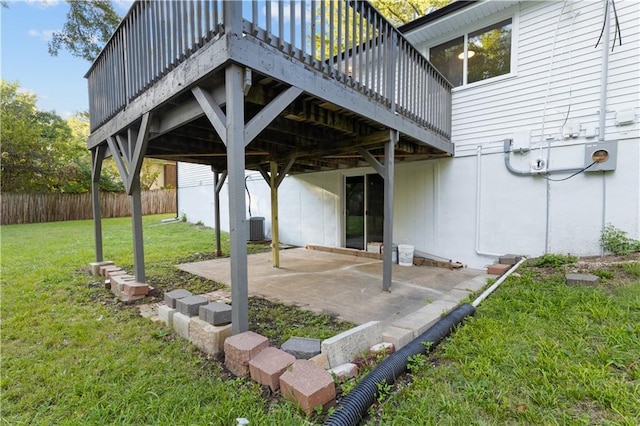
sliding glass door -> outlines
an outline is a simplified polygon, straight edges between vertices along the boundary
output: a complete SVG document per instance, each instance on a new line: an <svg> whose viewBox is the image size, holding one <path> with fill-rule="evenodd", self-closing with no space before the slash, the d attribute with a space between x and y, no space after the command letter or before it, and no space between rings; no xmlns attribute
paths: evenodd
<svg viewBox="0 0 640 426"><path fill-rule="evenodd" d="M345 247L365 250L367 242L382 242L384 217L383 218L384 204L384 180L377 174L356 176L349 176L345 178Z"/></svg>

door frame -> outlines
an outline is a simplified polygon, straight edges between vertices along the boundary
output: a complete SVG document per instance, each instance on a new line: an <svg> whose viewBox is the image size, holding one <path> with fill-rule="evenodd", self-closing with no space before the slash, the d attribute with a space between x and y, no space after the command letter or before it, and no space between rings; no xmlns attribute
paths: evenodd
<svg viewBox="0 0 640 426"><path fill-rule="evenodd" d="M352 177L357 177L362 176L364 179L364 192L363 197L364 209L363 232L364 246L363 251L367 250L368 235L367 234L367 209L369 200L368 187L368 176L373 175L380 176L373 170L360 170L344 173L342 173L340 187L341 208L340 221L340 246L346 248L346 232L347 220L346 215L347 211L346 182L347 178ZM384 202L384 193L382 196Z"/></svg>

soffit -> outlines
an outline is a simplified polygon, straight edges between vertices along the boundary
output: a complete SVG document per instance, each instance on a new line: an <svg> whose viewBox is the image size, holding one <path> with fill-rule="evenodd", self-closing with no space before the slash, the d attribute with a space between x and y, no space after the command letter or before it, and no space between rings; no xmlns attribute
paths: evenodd
<svg viewBox="0 0 640 426"><path fill-rule="evenodd" d="M486 1L477 3L454 12L435 21L429 23L422 27L404 33L405 38L415 46L420 45L449 33L457 31L476 22L486 18L518 3L518 1L508 0L503 1Z"/></svg>

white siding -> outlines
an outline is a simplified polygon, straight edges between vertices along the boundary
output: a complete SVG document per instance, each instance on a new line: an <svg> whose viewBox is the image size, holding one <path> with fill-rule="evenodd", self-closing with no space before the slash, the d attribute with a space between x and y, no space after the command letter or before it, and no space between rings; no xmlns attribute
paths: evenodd
<svg viewBox="0 0 640 426"><path fill-rule="evenodd" d="M552 135L550 160L552 169L582 167L584 163L584 144L598 139L585 137L586 126L597 126L599 122L602 45L595 47L603 21L603 1L567 1L556 35L555 28L564 2L523 2L499 13L495 21L511 15L514 19L516 65L512 75L454 90L452 139L456 147L455 158L403 164L399 161L396 168L394 218L394 242L413 244L417 250L460 261L472 267L482 267L494 261L490 254L517 253L534 256L549 252L594 255L600 253L599 240L603 220L627 231L632 238L640 238L640 43L640 3L635 0L615 0L623 37L623 46L616 45L609 57L607 95L606 140L618 140L617 170L605 173L584 173L562 182L548 182L539 176L514 176L505 168L502 139L515 137L519 146L531 147L531 152L510 155L512 165L519 170L528 170L530 162L539 156L546 158L547 141L541 135ZM341 246L344 237L343 226L342 186L345 174L370 173L370 168L345 172L329 172L286 178L279 189L281 241L298 245L312 243ZM180 165L179 212L185 211L189 220L212 224L212 176L206 167ZM270 228L269 188L258 176L247 181L251 194L252 215L266 217L268 233ZM468 28L456 29L432 41L432 46L492 22L483 18ZM635 124L616 126L616 113L630 109L635 111ZM564 120L581 128L580 138L566 139L561 137ZM223 229L228 229L226 188L222 198ZM564 178L569 174L557 174L552 179ZM555 34L554 62L551 58ZM418 46L423 52L430 46Z"/></svg>
<svg viewBox="0 0 640 426"><path fill-rule="evenodd" d="M452 134L457 156L474 155L476 146L481 144L499 151L501 147L500 140L512 136L516 130L530 131L532 146L542 144L542 129L544 123L545 134L556 136L553 146L562 146L561 127L565 120L584 125L598 122L602 47L595 47L603 23L603 4L598 1L567 1L560 19L563 2L547 2L527 1L502 12L514 17L515 54L517 59L514 76L478 84L454 89L453 100ZM607 133L612 138L637 138L640 133L636 129L621 135L615 125L615 113L619 110L634 108L639 113L640 94L638 82L640 71L639 50L640 4L633 0L618 0L616 4L623 37L623 46L617 45L610 55L607 118ZM433 41L432 46L460 34L463 30L458 30ZM426 51L430 45L425 43L420 49ZM611 42L613 42L614 29L611 25ZM482 26L493 21L484 19Z"/></svg>

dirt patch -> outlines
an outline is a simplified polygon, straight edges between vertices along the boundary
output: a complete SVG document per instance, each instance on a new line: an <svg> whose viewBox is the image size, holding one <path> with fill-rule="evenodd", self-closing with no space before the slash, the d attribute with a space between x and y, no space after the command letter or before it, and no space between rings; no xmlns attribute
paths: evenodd
<svg viewBox="0 0 640 426"><path fill-rule="evenodd" d="M537 278L557 279L562 280L565 274L591 274L600 277L600 285L607 287L617 287L626 285L640 281L640 253L633 253L626 255L617 255L593 256L577 258L575 262L558 266L545 266L539 267L532 264L526 265L533 270ZM535 262L536 258L531 261Z"/></svg>

